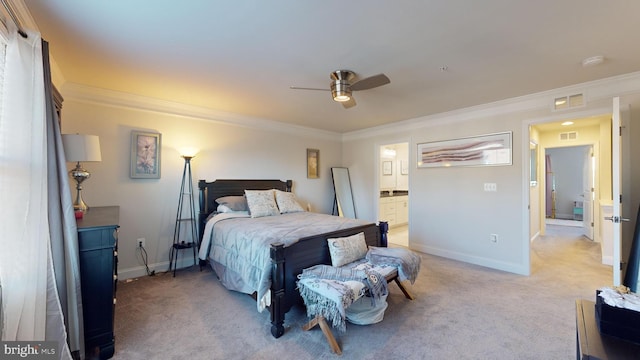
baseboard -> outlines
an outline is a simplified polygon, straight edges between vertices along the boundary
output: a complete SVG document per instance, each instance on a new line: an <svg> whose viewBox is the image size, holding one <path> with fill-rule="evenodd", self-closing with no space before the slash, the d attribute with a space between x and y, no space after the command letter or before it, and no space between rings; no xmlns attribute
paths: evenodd
<svg viewBox="0 0 640 360"><path fill-rule="evenodd" d="M515 263L508 263L491 259L455 252L412 243L411 248L418 251L455 260L473 264L489 268L527 276L530 275L530 270L525 264Z"/></svg>
<svg viewBox="0 0 640 360"><path fill-rule="evenodd" d="M613 266L613 257L611 256L602 256L602 264L606 265Z"/></svg>

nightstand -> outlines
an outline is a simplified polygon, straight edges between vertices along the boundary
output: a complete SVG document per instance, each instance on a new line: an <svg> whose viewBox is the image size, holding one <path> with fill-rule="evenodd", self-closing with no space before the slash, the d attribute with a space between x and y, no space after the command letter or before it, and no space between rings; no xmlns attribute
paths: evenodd
<svg viewBox="0 0 640 360"><path fill-rule="evenodd" d="M117 230L119 226L119 206L108 206L106 207L93 207L84 213L83 219L77 219L80 271L84 324L85 350L88 359L110 359L114 353L114 313L116 301L117 273Z"/></svg>

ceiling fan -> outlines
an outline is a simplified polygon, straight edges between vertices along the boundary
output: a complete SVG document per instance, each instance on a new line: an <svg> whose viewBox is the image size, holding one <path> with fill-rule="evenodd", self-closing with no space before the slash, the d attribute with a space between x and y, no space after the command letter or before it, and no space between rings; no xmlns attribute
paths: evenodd
<svg viewBox="0 0 640 360"><path fill-rule="evenodd" d="M357 105L352 95L352 91L358 91L372 89L390 83L390 79L385 74L379 74L364 78L352 83L350 82L356 78L355 72L348 70L337 70L330 74L331 81L330 85L330 89L313 88L290 86L291 89L302 90L313 90L330 91L334 100L341 103L345 109L347 109Z"/></svg>

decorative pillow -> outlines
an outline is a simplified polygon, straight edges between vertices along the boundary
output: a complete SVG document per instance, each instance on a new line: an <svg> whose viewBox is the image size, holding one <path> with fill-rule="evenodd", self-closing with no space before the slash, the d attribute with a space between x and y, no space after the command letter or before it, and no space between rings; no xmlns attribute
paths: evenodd
<svg viewBox="0 0 640 360"><path fill-rule="evenodd" d="M217 210L218 213L229 213L234 211L229 207L226 205L218 205Z"/></svg>
<svg viewBox="0 0 640 360"><path fill-rule="evenodd" d="M274 190L245 190L245 194L247 201L251 217L254 218L266 216L278 215L279 211L275 201Z"/></svg>
<svg viewBox="0 0 640 360"><path fill-rule="evenodd" d="M299 204L294 193L278 190L275 190L275 198L280 214L298 212L303 212L304 208Z"/></svg>
<svg viewBox="0 0 640 360"><path fill-rule="evenodd" d="M366 256L368 249L365 239L364 232L359 233L348 237L338 238L329 238L327 240L332 262L332 266L337 267L344 265L363 258Z"/></svg>
<svg viewBox="0 0 640 360"><path fill-rule="evenodd" d="M247 199L243 196L224 196L226 197L221 197L214 200L220 205L224 205L228 207L232 211L248 211Z"/></svg>

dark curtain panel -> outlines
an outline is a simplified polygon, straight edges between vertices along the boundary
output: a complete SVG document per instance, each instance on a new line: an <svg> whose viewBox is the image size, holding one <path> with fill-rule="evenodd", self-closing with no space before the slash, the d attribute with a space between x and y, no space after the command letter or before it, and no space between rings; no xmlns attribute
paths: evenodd
<svg viewBox="0 0 640 360"><path fill-rule="evenodd" d="M84 355L84 336L78 249L77 228L73 209L59 122L53 97L49 56L48 42L42 40L44 79L46 106L47 143L48 203L48 216L51 245L51 251L57 291L64 318L69 348L76 359ZM52 301L47 301L49 307ZM50 330L47 326L47 336Z"/></svg>

